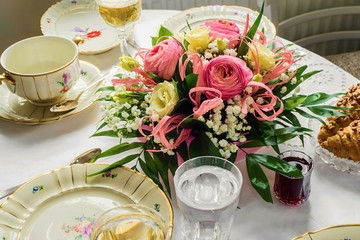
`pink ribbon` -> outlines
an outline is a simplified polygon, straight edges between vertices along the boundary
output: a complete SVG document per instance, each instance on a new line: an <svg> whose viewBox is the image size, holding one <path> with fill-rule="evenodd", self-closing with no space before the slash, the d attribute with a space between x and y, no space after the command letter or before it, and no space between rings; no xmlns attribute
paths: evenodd
<svg viewBox="0 0 360 240"><path fill-rule="evenodd" d="M193 110L194 114L194 117L197 118L201 116L219 105L223 102L222 98L222 95L220 91L216 89L207 87L195 87L190 90L189 93L190 100L193 102L194 106ZM218 95L211 99L205 100L201 102L197 99L192 97L192 95L194 92L196 97L197 93L205 93L203 92L208 91L213 92Z"/></svg>
<svg viewBox="0 0 360 240"><path fill-rule="evenodd" d="M180 133L174 143L172 143L166 138L166 134L170 132L179 127L180 123L182 122L185 117L181 114L174 114L176 115L168 116L164 116L158 123L151 131L151 134L149 135L144 134L142 130L145 126L142 126L142 119L139 123L139 132L145 137L152 137L160 139L161 144L166 148L164 150L167 150L176 148L184 141L190 136L192 130L190 129L182 129ZM151 151L158 151L156 150L148 150ZM149 115L147 118L151 118Z"/></svg>
<svg viewBox="0 0 360 240"><path fill-rule="evenodd" d="M247 113L246 104L246 99L248 98L252 98L252 102L253 101L251 105L254 109L255 110L253 114L258 120L263 121L274 121L278 115L282 113L283 109L283 103L278 97L274 95L271 89L263 83L251 81L248 85L248 86L253 87L257 90L253 92L255 92L260 88L262 88L266 90L266 92L257 95L253 97L252 96L247 94L243 97L242 112L243 114ZM259 98L262 98L266 104L259 104L255 101ZM277 102L278 100L280 103L280 108L277 110L275 110L275 106ZM268 113L271 112L274 114L268 116L264 113ZM270 102L267 101L268 98L270 98ZM256 115L256 114L260 115L260 117Z"/></svg>

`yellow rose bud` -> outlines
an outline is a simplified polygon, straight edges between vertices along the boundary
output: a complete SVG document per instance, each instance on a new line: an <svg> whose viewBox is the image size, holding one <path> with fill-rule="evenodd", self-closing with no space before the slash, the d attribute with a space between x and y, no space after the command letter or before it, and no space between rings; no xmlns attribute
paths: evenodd
<svg viewBox="0 0 360 240"><path fill-rule="evenodd" d="M258 82L262 82L262 75L261 74L257 74L253 76L252 81Z"/></svg>
<svg viewBox="0 0 360 240"><path fill-rule="evenodd" d="M259 59L260 71L272 69L275 65L274 53L265 46L258 42L256 42L251 44L249 50L247 54L247 59L250 65L255 66L255 61L256 59L256 62L259 55Z"/></svg>
<svg viewBox="0 0 360 240"><path fill-rule="evenodd" d="M138 62L133 58L128 56L123 56L119 58L120 62L120 65L124 70L129 71L134 71L134 66L140 67L138 66L140 66Z"/></svg>
<svg viewBox="0 0 360 240"><path fill-rule="evenodd" d="M166 114L170 114L172 110L178 101L179 99L175 82L171 82L165 81L161 83L160 83L155 86L151 96L150 105L150 110L156 112L159 116L161 118L165 116Z"/></svg>
<svg viewBox="0 0 360 240"><path fill-rule="evenodd" d="M218 38L216 39L217 43L217 47L220 52L224 51L227 47L227 44L220 38Z"/></svg>
<svg viewBox="0 0 360 240"><path fill-rule="evenodd" d="M199 27L194 28L188 33L186 34L185 38L189 43L188 50L195 53L202 53L206 50L211 39L210 40L209 34L210 30L205 26L197 26Z"/></svg>

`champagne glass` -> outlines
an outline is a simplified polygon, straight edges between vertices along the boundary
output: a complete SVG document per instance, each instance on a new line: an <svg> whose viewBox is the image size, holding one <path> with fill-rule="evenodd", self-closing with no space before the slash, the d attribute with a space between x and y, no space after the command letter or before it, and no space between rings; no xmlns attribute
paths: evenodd
<svg viewBox="0 0 360 240"><path fill-rule="evenodd" d="M126 40L128 36L129 32L127 31L127 27L135 22L140 18L142 6L142 0L96 0L99 12L102 17L107 24L116 29L120 42L120 50L122 56L128 56L128 48Z"/></svg>

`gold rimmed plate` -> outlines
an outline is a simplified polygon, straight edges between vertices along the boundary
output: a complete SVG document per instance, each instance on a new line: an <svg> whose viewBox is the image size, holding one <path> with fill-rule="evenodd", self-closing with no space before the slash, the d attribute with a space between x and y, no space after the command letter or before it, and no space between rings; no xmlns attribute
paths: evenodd
<svg viewBox="0 0 360 240"><path fill-rule="evenodd" d="M45 107L34 106L26 100L10 92L5 85L0 85L0 118L11 121L24 124L41 124L55 121L72 116L81 112L89 107L101 96L101 92L96 92L97 88L104 82L101 82L82 94L79 100L79 106L75 109L71 111L62 113L53 113L49 111L51 106ZM80 61L80 66L81 72L80 78L75 85L69 91L68 99L74 99L79 93L93 82L97 80L96 76L99 76L100 70L94 65L84 61Z"/></svg>
<svg viewBox="0 0 360 240"><path fill-rule="evenodd" d="M293 238L293 240L360 240L360 224L346 224L342 225L337 225L329 227L312 232L308 232L300 236Z"/></svg>
<svg viewBox="0 0 360 240"><path fill-rule="evenodd" d="M195 27L203 24L207 21L218 19L229 20L227 21L235 22L239 27L241 32L244 28L244 23L246 19L247 14L249 14L249 20L250 24L253 24L259 13L248 8L237 6L215 5L210 6L206 6L188 9L177 14L171 17L164 21L162 25L168 29L174 34L178 34L181 35L185 32L189 32L187 21L191 27ZM273 40L276 35L276 29L274 25L267 17L263 16L258 29L263 29L265 35L268 40Z"/></svg>
<svg viewBox="0 0 360 240"><path fill-rule="evenodd" d="M167 197L154 182L142 174L125 167L120 167L99 175L92 177L87 176L100 170L109 165L94 163L68 166L37 177L26 183L13 193L0 207L0 239L19 239L23 240L42 239L88 239L90 229L96 219L104 212L112 208L126 204L141 204L156 210L162 215L171 234L173 226L173 213L171 205Z"/></svg>
<svg viewBox="0 0 360 240"><path fill-rule="evenodd" d="M79 52L83 54L96 54L108 51L119 44L118 36L115 29L106 24L98 12L95 1L83 0L78 0L68 1L62 0L50 7L43 15L40 21L41 30L44 35L55 36L61 36L72 40L75 37L80 37L84 39L84 43L79 46Z"/></svg>

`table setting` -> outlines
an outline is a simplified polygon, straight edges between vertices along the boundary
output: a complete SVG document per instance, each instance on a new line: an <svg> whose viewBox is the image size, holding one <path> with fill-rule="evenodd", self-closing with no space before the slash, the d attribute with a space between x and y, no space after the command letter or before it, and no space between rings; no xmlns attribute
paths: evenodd
<svg viewBox="0 0 360 240"><path fill-rule="evenodd" d="M39 22L43 35L25 39L8 47L1 56L1 64L5 70L0 87L0 239L235 239L249 239L360 240L360 195L357 132L357 79L324 58L278 36L274 25L263 13L263 8L258 12L239 6L205 6L182 11L141 9L141 1L63 0L48 8Z"/></svg>

